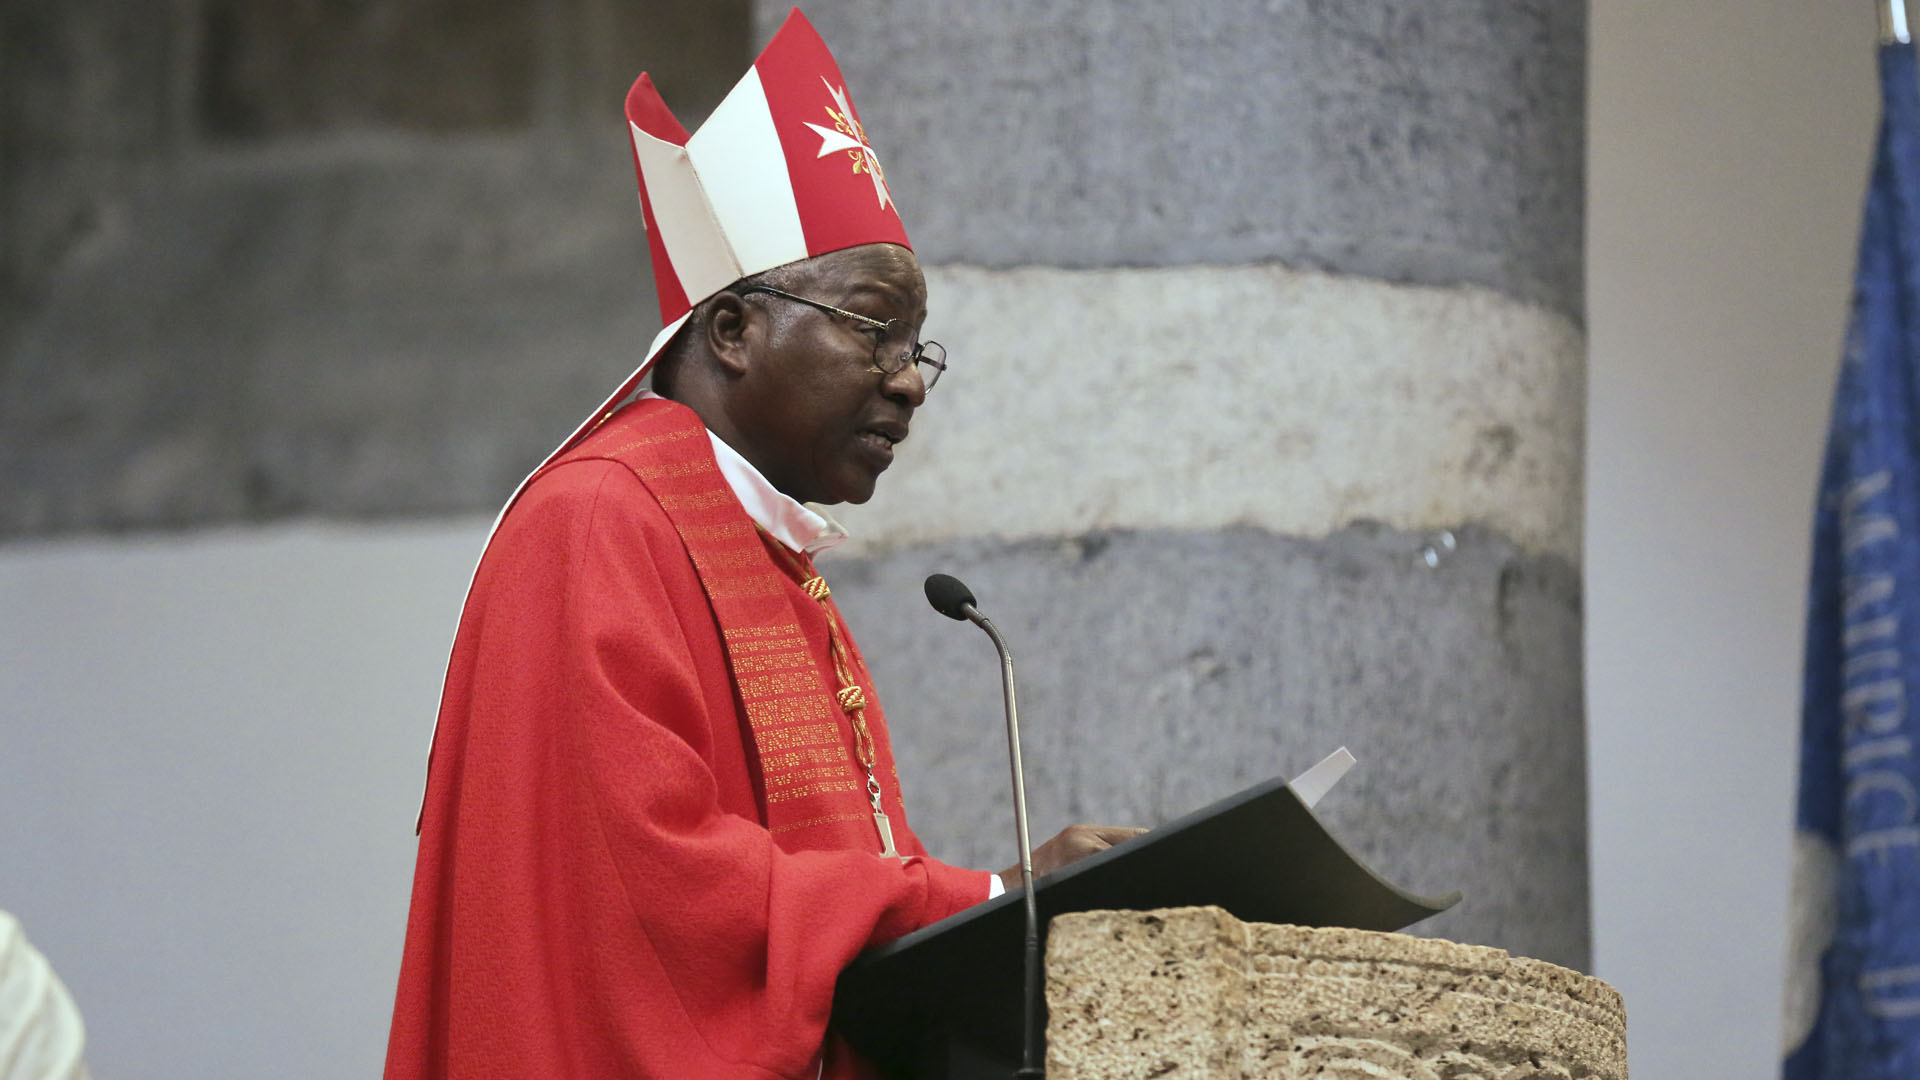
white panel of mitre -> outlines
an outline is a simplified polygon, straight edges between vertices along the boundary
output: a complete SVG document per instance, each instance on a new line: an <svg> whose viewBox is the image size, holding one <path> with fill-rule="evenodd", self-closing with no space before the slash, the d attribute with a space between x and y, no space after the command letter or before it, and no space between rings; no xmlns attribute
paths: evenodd
<svg viewBox="0 0 1920 1080"><path fill-rule="evenodd" d="M726 240L744 276L808 257L808 252L785 156L757 70L751 68L687 143L687 152ZM731 283L732 277L714 288Z"/></svg>
<svg viewBox="0 0 1920 1080"><path fill-rule="evenodd" d="M695 303L744 275L710 206L687 148L651 136L629 121L631 137L646 183L646 191L653 213L655 227L679 282L689 301Z"/></svg>

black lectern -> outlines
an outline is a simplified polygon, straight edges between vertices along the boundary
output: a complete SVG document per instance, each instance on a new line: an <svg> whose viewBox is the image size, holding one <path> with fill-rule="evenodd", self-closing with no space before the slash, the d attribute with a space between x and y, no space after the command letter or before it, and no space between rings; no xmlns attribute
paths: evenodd
<svg viewBox="0 0 1920 1080"><path fill-rule="evenodd" d="M1378 930L1397 930L1453 906L1461 894L1433 898L1414 895L1380 878L1333 838L1284 780L1266 782L1037 880L1035 897L1044 926L1056 915L1077 911L1216 905L1242 920ZM832 1018L837 1029L895 1080L1007 1080L1020 1060L1024 922L1018 889L864 954L841 975Z"/></svg>

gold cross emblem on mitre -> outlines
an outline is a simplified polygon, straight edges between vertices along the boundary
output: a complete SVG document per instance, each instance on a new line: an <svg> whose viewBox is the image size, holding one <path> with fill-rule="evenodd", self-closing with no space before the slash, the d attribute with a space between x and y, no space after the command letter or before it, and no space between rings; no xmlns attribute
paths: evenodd
<svg viewBox="0 0 1920 1080"><path fill-rule="evenodd" d="M823 77L823 81L835 103L824 107L834 127L830 128L802 121L823 139L817 158L837 152L845 152L851 161L853 174L867 173L871 176L880 209L885 209L890 204L890 196L877 155L866 139L863 128L855 118L847 99L844 87L836 88Z"/></svg>

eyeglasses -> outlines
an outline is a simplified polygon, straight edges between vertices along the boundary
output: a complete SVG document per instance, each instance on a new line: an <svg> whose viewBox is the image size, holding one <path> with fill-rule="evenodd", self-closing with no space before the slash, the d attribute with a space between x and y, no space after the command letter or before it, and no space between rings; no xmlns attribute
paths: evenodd
<svg viewBox="0 0 1920 1080"><path fill-rule="evenodd" d="M924 392L930 392L947 367L945 348L935 341L913 342L911 327L902 319L878 320L765 285L747 285L731 290L738 294L763 293L807 305L822 311L849 319L876 333L872 362L875 370L886 375L895 375L911 363L917 365Z"/></svg>

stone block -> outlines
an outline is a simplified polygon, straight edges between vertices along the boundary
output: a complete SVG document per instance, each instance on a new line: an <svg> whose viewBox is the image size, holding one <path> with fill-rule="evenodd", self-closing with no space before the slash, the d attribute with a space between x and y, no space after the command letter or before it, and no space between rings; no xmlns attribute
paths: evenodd
<svg viewBox="0 0 1920 1080"><path fill-rule="evenodd" d="M634 367L658 323L630 170L616 129L601 148L535 139L340 139L318 156L297 148L238 153L136 187L103 255L67 266L47 303L12 336L0 396L0 455L14 480L0 497L0 532L11 534L177 526L316 513L340 518L488 511Z"/></svg>
<svg viewBox="0 0 1920 1080"><path fill-rule="evenodd" d="M618 135L626 86L645 69L691 128L712 109L750 62L748 0L570 0L544 5L473 4L452 0L303 0L271 5L242 0L209 0L200 9L199 73L195 90L200 126L214 136L260 138L306 136L319 132L370 128L443 132L520 129L530 124Z"/></svg>
<svg viewBox="0 0 1920 1080"><path fill-rule="evenodd" d="M1154 826L1272 776L1292 776L1344 743L1360 762L1317 810L1336 837L1392 880L1424 894L1464 890L1463 903L1415 929L1581 967L1589 962L1579 573L1561 558L1521 551L1507 537L1479 528L1457 529L1451 551L1438 536L1360 524L1314 539L1253 529L1112 531L1017 543L980 539L911 545L854 558L829 554L820 564L873 669L893 738L912 824L936 856L963 865L997 868L1014 862L997 660L984 634L934 614L921 595L925 575L944 570L968 582L1016 655L1029 794L1036 843L1074 821Z"/></svg>
<svg viewBox="0 0 1920 1080"><path fill-rule="evenodd" d="M928 335L948 345L951 369L925 404L872 504L847 510L846 519L861 542L894 545L968 535L1026 538L1125 528L1205 529L1245 523L1289 535L1324 535L1360 518L1418 531L1469 519L1500 531L1530 550L1579 560L1582 499L1585 338L1576 321L1485 289L1411 286L1268 265L1092 269L930 267Z"/></svg>
<svg viewBox="0 0 1920 1080"><path fill-rule="evenodd" d="M1490 948L1370 931L1243 923L1218 908L1181 908L1146 912L1107 911L1062 915L1051 924L1047 953L1048 1075L1056 1080L1361 1080L1627 1080L1625 1003L1611 986L1572 970Z"/></svg>
<svg viewBox="0 0 1920 1080"><path fill-rule="evenodd" d="M175 3L128 4L114 0L11 0L0 7L0 349L11 314L36 301L53 272L70 254L102 233L119 191L160 155L174 134L172 62L175 57L177 15Z"/></svg>
<svg viewBox="0 0 1920 1080"><path fill-rule="evenodd" d="M806 12L833 45L923 259L988 265L1137 266L1273 261L1399 281L1479 284L1577 316L1581 311L1586 4L1559 0L1428 0L1351 4L1296 0L1218 0L1208 3L994 0L932 8L883 0L819 0ZM758 29L763 41L791 6L784 0L758 0Z"/></svg>
<svg viewBox="0 0 1920 1080"><path fill-rule="evenodd" d="M540 60L539 10L535 5L470 3L459 0L279 0L268 5L247 0L206 0L201 5L197 100L200 125L215 137L275 137L362 127L444 131L518 128L532 121Z"/></svg>
<svg viewBox="0 0 1920 1080"><path fill-rule="evenodd" d="M596 131L623 130L625 90L642 71L647 72L669 106L687 129L693 132L751 65L751 0L574 0L576 13L567 23L566 99L569 123L589 125Z"/></svg>

